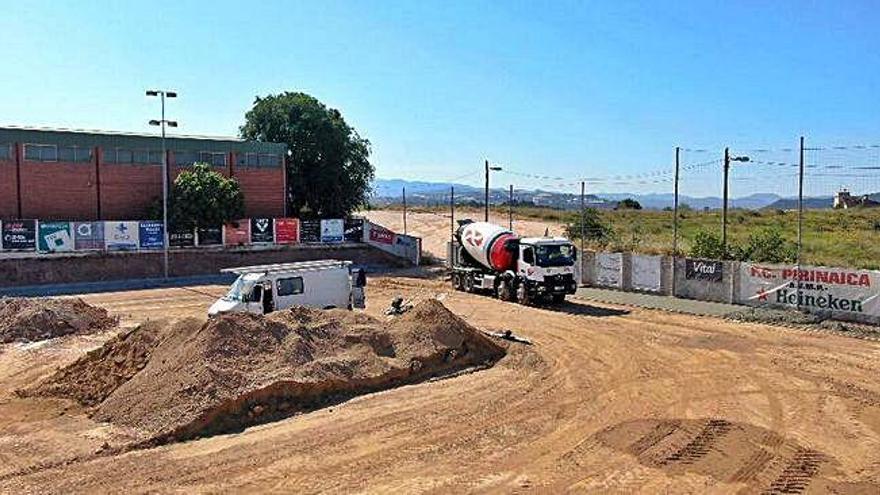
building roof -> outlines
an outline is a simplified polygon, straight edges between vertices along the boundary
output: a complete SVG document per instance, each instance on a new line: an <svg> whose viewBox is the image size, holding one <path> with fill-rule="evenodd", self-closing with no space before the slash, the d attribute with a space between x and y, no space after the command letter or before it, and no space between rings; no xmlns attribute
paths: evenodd
<svg viewBox="0 0 880 495"><path fill-rule="evenodd" d="M153 134L109 131L52 128L13 126L0 126L0 143L12 143L70 145L89 147L143 149L159 149L161 146L159 132ZM284 154L287 152L287 144L249 141L234 137L199 136L195 135L166 135L166 145L168 149L189 151L242 152Z"/></svg>

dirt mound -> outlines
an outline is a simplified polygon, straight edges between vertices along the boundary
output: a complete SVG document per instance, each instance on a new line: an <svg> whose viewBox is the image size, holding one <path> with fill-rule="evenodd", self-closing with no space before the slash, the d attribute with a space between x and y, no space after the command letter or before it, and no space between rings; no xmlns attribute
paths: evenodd
<svg viewBox="0 0 880 495"><path fill-rule="evenodd" d="M79 299L43 299L21 298L0 298L0 343L7 343L17 341L38 341L71 334L79 334L94 333L111 328L117 324L117 320L110 317L105 309L94 307Z"/></svg>
<svg viewBox="0 0 880 495"><path fill-rule="evenodd" d="M20 391L18 395L51 396L73 399L84 405L93 406L105 400L111 393L145 367L156 347L169 335L183 335L187 331L197 331L200 323L192 318L175 323L171 329L166 321L152 321L144 323L111 339L101 347L90 352L70 365L61 369L32 389Z"/></svg>
<svg viewBox="0 0 880 495"><path fill-rule="evenodd" d="M133 428L142 434L143 446L231 431L331 404L358 394L384 389L480 365L491 364L505 354L503 349L442 306L437 300L423 302L404 317L385 323L363 314L339 310L322 311L300 307L263 317L248 315L225 315L198 326L184 321L174 325L145 324L61 371L39 390L96 405L92 413L95 419Z"/></svg>

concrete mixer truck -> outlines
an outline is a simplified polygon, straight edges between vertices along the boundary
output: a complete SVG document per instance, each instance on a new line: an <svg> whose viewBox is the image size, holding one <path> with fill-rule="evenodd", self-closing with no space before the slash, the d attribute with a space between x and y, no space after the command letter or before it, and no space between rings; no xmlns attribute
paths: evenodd
<svg viewBox="0 0 880 495"><path fill-rule="evenodd" d="M489 293L501 299L526 304L545 302L561 303L567 294L575 293L574 267L577 255L575 248L568 239L560 237L519 237L509 230L490 223L461 220L455 234L457 252L453 252L452 281L453 287L457 290Z"/></svg>

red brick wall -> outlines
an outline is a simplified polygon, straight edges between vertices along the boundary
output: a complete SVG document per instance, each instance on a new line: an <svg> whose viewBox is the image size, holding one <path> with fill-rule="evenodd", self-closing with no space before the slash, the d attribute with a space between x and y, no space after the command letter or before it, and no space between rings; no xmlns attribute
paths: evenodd
<svg viewBox="0 0 880 495"><path fill-rule="evenodd" d="M127 164L121 165L104 163L100 166L102 218L108 220L133 220L145 218L147 210L155 198L161 197L162 191L161 165L135 165Z"/></svg>
<svg viewBox="0 0 880 495"><path fill-rule="evenodd" d="M283 169L279 167L270 169L240 168L235 169L234 176L239 182L244 195L245 203L245 217L281 217L284 213L284 180Z"/></svg>
<svg viewBox="0 0 880 495"><path fill-rule="evenodd" d="M62 162L31 162L24 159L21 164L21 177L22 217L49 220L89 220L97 217L97 187L94 163Z"/></svg>
<svg viewBox="0 0 880 495"><path fill-rule="evenodd" d="M17 217L17 202L15 161L14 156L15 148L11 149L13 154L8 161L0 159L0 219L11 219Z"/></svg>

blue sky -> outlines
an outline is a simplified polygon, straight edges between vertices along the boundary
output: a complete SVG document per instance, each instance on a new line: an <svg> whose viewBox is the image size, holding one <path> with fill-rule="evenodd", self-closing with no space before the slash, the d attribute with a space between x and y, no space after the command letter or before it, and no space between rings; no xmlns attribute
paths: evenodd
<svg viewBox="0 0 880 495"><path fill-rule="evenodd" d="M686 154L688 164L718 158L725 144L737 149L793 147L802 133L811 145L880 143L880 14L875 2L749 2L437 2L433 1L289 2L27 2L8 2L0 19L0 44L5 61L0 68L0 123L149 132L146 121L156 116L156 102L142 96L147 87L177 89L181 97L170 106L170 116L180 120L182 133L234 136L255 96L286 90L304 91L341 110L348 121L372 142L379 177L436 180L458 179L479 184L479 170L485 156L512 171L573 178L637 174L671 166L675 145L712 151ZM498 181L524 187L547 185L550 181L506 174ZM618 184L618 190L668 190L667 184ZM797 159L785 151L772 159Z"/></svg>

